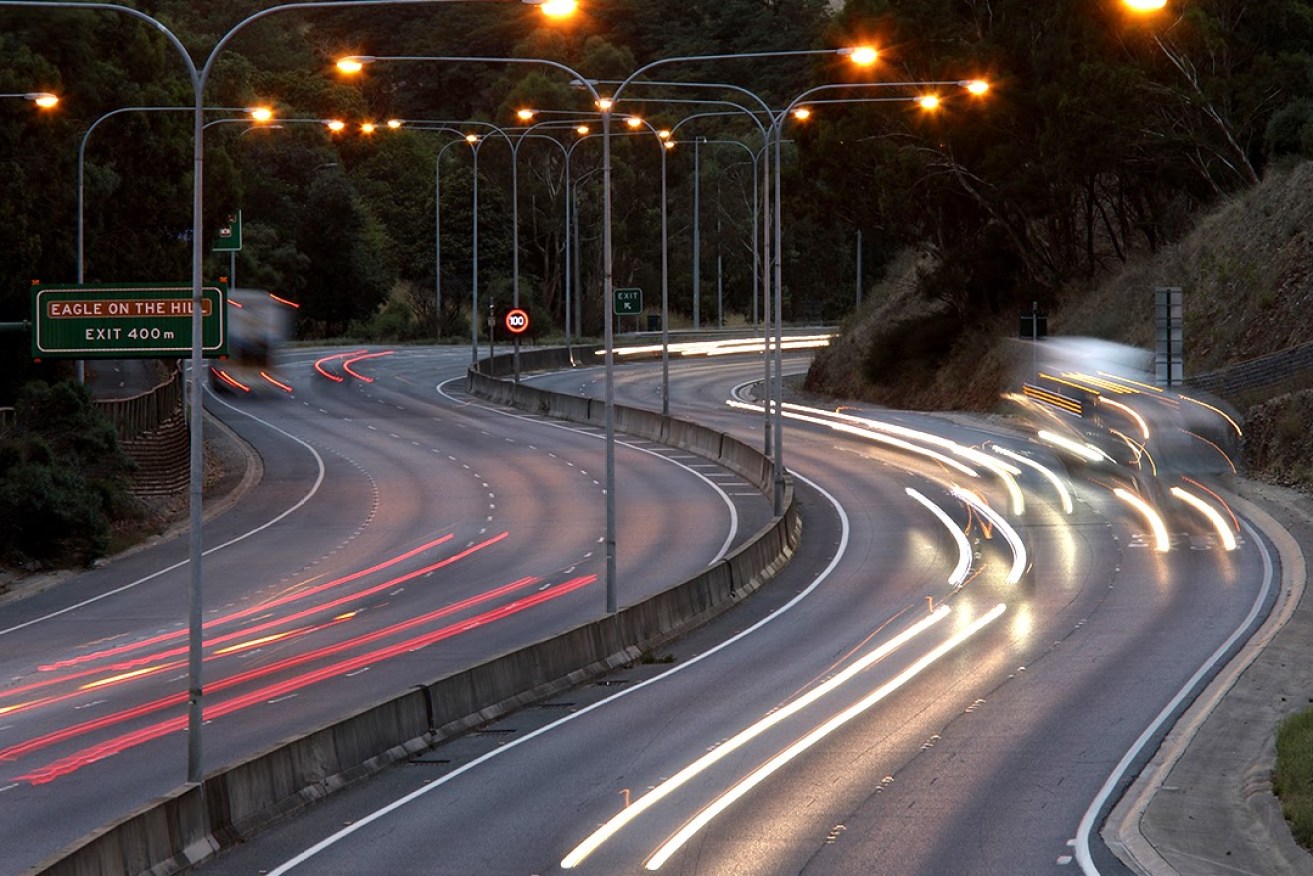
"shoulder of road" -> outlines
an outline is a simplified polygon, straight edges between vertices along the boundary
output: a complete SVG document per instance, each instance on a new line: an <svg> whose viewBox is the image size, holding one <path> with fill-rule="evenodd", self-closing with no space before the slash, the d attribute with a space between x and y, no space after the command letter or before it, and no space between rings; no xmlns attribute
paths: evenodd
<svg viewBox="0 0 1313 876"><path fill-rule="evenodd" d="M1132 869L1141 874L1204 876L1313 874L1313 855L1295 843L1272 787L1276 732L1283 718L1313 702L1313 661L1308 660L1308 643L1313 640L1313 605L1307 597L1305 556L1313 549L1313 497L1263 483L1238 481L1235 506L1277 549L1281 587L1270 615L1171 728L1156 753L1111 812L1103 831L1104 839Z"/></svg>

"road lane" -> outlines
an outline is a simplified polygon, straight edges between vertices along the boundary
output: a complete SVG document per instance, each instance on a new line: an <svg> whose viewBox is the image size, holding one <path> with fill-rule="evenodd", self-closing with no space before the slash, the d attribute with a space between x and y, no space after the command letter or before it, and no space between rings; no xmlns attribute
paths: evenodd
<svg viewBox="0 0 1313 876"><path fill-rule="evenodd" d="M312 361L323 353L297 355L287 366L294 395L212 400L211 408L257 449L265 478L236 508L206 523L206 701L205 764L215 768L415 685L600 615L601 444L596 435L502 415L481 404L451 402L435 391L436 384L464 372L463 357L415 351L358 362L356 371L372 379L337 383L315 374ZM9 813L0 837L14 866L32 865L61 846L181 783L186 766L185 692L186 541L178 539L123 557L42 594L0 608L5 686L0 692L0 802ZM625 603L699 570L721 553L733 527L725 501L704 473L657 453L626 449L619 509L633 536L621 545ZM74 602L117 589L112 596L54 616ZM737 504L767 506L761 496Z"/></svg>
<svg viewBox="0 0 1313 876"><path fill-rule="evenodd" d="M825 488L851 522L851 537L834 571L818 584L818 575L839 544L836 513L818 493L805 489L804 550L776 584L709 628L673 646L670 656L686 669L509 749L505 743L545 725L541 715L523 713L488 726L486 736L440 747L428 755L206 867L217 874L272 867L420 785L436 787L314 857L305 872L350 872L370 861L395 872L557 872L561 858L625 805L857 659L933 604L947 604L959 618L976 617L1002 601L1009 607L997 621L749 792L702 830L662 868L678 873L1072 873L1072 841L1083 812L1113 767L1160 708L1244 619L1259 589L1262 561L1251 545L1223 554L1205 523L1179 514L1171 518L1172 552L1151 551L1143 522L1111 495L1102 478L1073 482L1076 503L1070 518L1050 485L1034 472L1022 477L1029 503L1021 521L1033 567L1020 585L1005 585L1010 551L972 526L975 571L957 591L946 584L957 552L950 537L904 490L910 484L968 525L943 470L815 425L787 425L789 468ZM898 675L921 650L867 669L864 688L842 701L808 707L644 813L583 862L580 872L640 872L644 861L694 815L773 756ZM760 435L760 417L725 412L726 388L761 366L701 363L678 369L671 401L678 414L724 425L748 439ZM941 418L896 413L888 419L935 427L975 446L994 440L1031 453L1034 448L1001 423L972 428ZM702 661L692 660L817 582L815 590L779 620ZM652 373L628 364L618 370L619 397L628 402L651 396ZM613 679L621 687L635 685L653 669L635 668ZM421 854L435 832L442 837L440 860ZM586 374L539 380L587 387ZM1007 507L996 483L984 489L996 507ZM571 691L569 710L597 693Z"/></svg>

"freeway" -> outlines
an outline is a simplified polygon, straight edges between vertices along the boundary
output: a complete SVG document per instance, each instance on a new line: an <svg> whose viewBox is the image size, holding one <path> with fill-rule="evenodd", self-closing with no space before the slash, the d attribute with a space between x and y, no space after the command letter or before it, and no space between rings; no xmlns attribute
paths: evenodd
<svg viewBox="0 0 1313 876"><path fill-rule="evenodd" d="M288 358L283 373L293 392L249 397L224 394L207 400L208 409L254 450L263 477L232 508L205 523L205 768L218 768L410 688L604 615L602 440L597 429L578 428L482 404L461 394L468 355L463 350L304 350ZM188 593L187 538L164 539L0 609L0 805L5 813L0 834L9 873L30 868L72 841L181 785L185 781ZM616 455L623 474L617 517L628 535L617 557L625 606L700 571L769 519L769 505L758 491L706 461L645 442L623 442Z"/></svg>
<svg viewBox="0 0 1313 876"><path fill-rule="evenodd" d="M1116 793L1147 759L1171 716L1274 602L1272 552L1257 531L1236 521L1221 528L1191 505L1166 502L1168 459L1160 458L1164 483L1125 477L1108 459L1078 463L1007 422L845 408L845 420L819 406L789 409L785 450L804 505L804 546L775 583L726 616L671 647L666 665L638 666L490 724L477 734L437 747L208 864L204 873L580 873L787 874L1018 874L1125 871L1091 831ZM724 404L737 387L759 378L760 363L743 360L680 362L672 379L672 411L750 439L761 435L761 414ZM929 439L909 440L910 428L987 453L996 446L1057 473L1056 482L1018 460L1021 509L1002 475L973 479L960 468L984 463ZM655 366L634 363L617 369L617 399L651 408L659 390ZM558 390L600 395L598 372L574 372L535 379ZM1226 514L1213 477L1187 482ZM1160 519L1115 490L1147 495L1167 511Z"/></svg>

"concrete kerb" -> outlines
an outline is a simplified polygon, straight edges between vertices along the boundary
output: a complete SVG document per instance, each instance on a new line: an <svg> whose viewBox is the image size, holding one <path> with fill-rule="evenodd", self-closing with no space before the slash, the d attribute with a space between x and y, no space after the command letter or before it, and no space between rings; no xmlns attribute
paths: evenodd
<svg viewBox="0 0 1313 876"><path fill-rule="evenodd" d="M39 867L36 873L69 876L112 873L171 874L191 866L335 790L427 748L438 741L629 663L713 618L768 581L791 557L802 528L790 480L786 485L786 510L727 558L681 584L618 613L549 638L360 711L342 721L283 742L243 762L213 772L198 786L186 786L87 836ZM471 386L478 394L578 412L578 403L537 389L516 392L513 384L471 371ZM656 430L655 438L669 431L665 418L634 415L632 424ZM682 423L685 433L712 444L705 428ZM585 416L595 416L601 406L587 405Z"/></svg>
<svg viewBox="0 0 1313 876"><path fill-rule="evenodd" d="M1270 783L1278 716L1272 713L1270 681L1251 680L1244 691L1239 689L1252 671L1262 673L1262 661L1285 659L1272 653L1273 643L1294 617L1305 592L1307 567L1300 545L1281 524L1251 502L1234 495L1229 500L1275 545L1281 566L1280 592L1272 612L1171 728L1151 760L1113 808L1101 834L1106 843L1127 866L1141 876L1207 876L1236 873L1313 874L1313 858L1293 841ZM1294 651L1301 653L1306 644L1301 635ZM1277 676L1289 674L1278 668Z"/></svg>

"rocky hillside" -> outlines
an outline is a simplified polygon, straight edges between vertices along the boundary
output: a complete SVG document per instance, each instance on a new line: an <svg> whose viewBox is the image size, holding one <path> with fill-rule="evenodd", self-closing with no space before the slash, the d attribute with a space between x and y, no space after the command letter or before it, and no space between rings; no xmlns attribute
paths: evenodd
<svg viewBox="0 0 1313 876"><path fill-rule="evenodd" d="M1208 371L1313 340L1313 161L1289 167L1270 170L1261 184L1231 198L1197 220L1191 232L1173 245L1138 256L1092 286L1069 288L1049 310L1049 334L1101 337L1152 350L1155 286L1182 286L1185 298L1186 375ZM925 267L909 256L896 263L849 323L837 343L815 362L806 382L809 391L903 408L991 410L1003 392L1016 387L1028 361L1027 345L1017 342L1017 314L1007 314L987 323L965 327L945 306L928 303L916 293L917 279ZM1313 386L1273 398L1240 400L1249 423L1246 464L1252 474L1290 484L1313 485L1313 439L1307 426L1313 413Z"/></svg>

